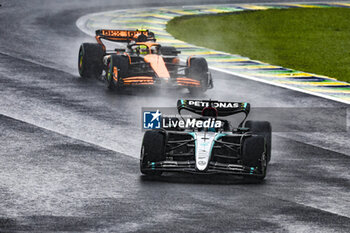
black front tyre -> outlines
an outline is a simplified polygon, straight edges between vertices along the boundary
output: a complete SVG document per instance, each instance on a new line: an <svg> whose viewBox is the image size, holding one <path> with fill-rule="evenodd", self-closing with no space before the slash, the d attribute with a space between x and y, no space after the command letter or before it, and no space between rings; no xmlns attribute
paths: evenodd
<svg viewBox="0 0 350 233"><path fill-rule="evenodd" d="M129 61L127 57L120 55L111 55L111 56L107 65L106 74L106 84L108 89L113 90L119 87L120 87L123 78L127 76L128 71Z"/></svg>
<svg viewBox="0 0 350 233"><path fill-rule="evenodd" d="M250 167L254 172L259 171L260 175L262 176L251 177L250 180L261 181L265 178L267 169L266 151L265 147L266 147L265 139L263 136L257 135L252 135L252 136L245 138L242 145L242 164L245 166Z"/></svg>
<svg viewBox="0 0 350 233"><path fill-rule="evenodd" d="M249 128L252 132L252 133L263 136L265 138L266 142L266 151L267 161L268 163L271 159L271 152L272 136L272 132L271 125L269 122L265 121L246 121L245 126L245 128Z"/></svg>
<svg viewBox="0 0 350 233"><path fill-rule="evenodd" d="M145 132L144 136L141 150L140 163L140 170L142 174L149 175L160 175L163 173L160 171L152 170L148 170L147 168L149 163L163 161L165 160L165 135L162 131L158 130L151 130Z"/></svg>
<svg viewBox="0 0 350 233"><path fill-rule="evenodd" d="M102 74L103 66L103 58L105 53L104 52L103 48L100 44L94 43L83 43L80 47L79 51L78 60L78 68L80 76L84 78L97 78Z"/></svg>

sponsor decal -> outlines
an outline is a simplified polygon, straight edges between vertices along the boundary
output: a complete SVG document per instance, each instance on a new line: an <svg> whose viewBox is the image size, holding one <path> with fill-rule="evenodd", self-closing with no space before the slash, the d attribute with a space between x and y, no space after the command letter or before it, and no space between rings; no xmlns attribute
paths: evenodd
<svg viewBox="0 0 350 233"><path fill-rule="evenodd" d="M230 102L211 102L211 107L218 108L238 108L240 107L240 103ZM210 102L208 101L204 101L190 100L186 103L190 106L201 107L208 107L210 106Z"/></svg>
<svg viewBox="0 0 350 233"><path fill-rule="evenodd" d="M148 32L146 31L137 31L119 30L103 30L102 29L101 34L105 36L116 37L120 37L133 38L135 35L139 35L143 34L147 36L148 36Z"/></svg>
<svg viewBox="0 0 350 233"><path fill-rule="evenodd" d="M198 164L202 166L205 166L206 165L206 161L198 161Z"/></svg>

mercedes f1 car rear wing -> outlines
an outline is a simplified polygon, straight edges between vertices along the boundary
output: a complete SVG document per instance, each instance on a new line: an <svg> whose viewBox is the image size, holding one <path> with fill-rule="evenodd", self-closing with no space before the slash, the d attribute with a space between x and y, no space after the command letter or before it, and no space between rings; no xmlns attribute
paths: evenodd
<svg viewBox="0 0 350 233"><path fill-rule="evenodd" d="M250 111L250 104L245 102L224 102L212 100L207 101L207 100L201 101L203 100L184 100L180 99L179 101L178 99L177 106L178 112L180 115L182 110L187 110L196 114L201 115L205 115L205 111L213 109L216 113L216 117L219 116L223 117L226 116L234 115L240 113L244 113L245 117L239 126L241 127L248 116L248 115Z"/></svg>

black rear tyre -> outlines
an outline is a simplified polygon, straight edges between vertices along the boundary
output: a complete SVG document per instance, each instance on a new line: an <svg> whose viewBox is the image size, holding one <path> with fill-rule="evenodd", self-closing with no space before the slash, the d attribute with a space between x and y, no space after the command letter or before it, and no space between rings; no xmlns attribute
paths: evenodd
<svg viewBox="0 0 350 233"><path fill-rule="evenodd" d="M187 61L188 71L187 69L186 75L191 78L193 78L201 82L201 86L196 88L195 87L191 88L189 88L190 93L193 94L199 94L205 92L208 88L209 81L208 78L208 66L207 62L205 58L199 57L190 57Z"/></svg>
<svg viewBox="0 0 350 233"><path fill-rule="evenodd" d="M127 76L128 72L129 61L127 57L120 55L112 55L109 60L107 67L106 74L106 80L107 88L111 90L113 90L119 87L120 87L123 78Z"/></svg>
<svg viewBox="0 0 350 233"><path fill-rule="evenodd" d="M104 51L101 45L96 43L83 43L80 47L79 51L78 62L78 68L80 76L84 78L97 78L102 74L103 66L103 61Z"/></svg>
<svg viewBox="0 0 350 233"><path fill-rule="evenodd" d="M271 159L271 153L272 135L271 125L269 122L265 121L248 121L245 123L245 127L250 129L254 134L260 135L264 137L266 141L266 151L267 161L268 163Z"/></svg>
<svg viewBox="0 0 350 233"><path fill-rule="evenodd" d="M177 56L178 54L178 52L175 47L171 46L161 46L160 49L160 53L165 56Z"/></svg>
<svg viewBox="0 0 350 233"><path fill-rule="evenodd" d="M157 162L166 160L165 159L165 135L162 131L156 130L152 130L150 131L146 131L144 135L141 151L140 162L140 169L142 174L149 175L161 175L162 173L161 171L157 171L147 170L145 169L148 164L152 162Z"/></svg>

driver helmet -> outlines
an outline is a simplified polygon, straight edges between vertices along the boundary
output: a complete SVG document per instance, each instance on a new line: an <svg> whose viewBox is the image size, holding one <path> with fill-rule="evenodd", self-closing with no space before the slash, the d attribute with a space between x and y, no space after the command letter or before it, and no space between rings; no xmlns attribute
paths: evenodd
<svg viewBox="0 0 350 233"><path fill-rule="evenodd" d="M148 54L148 47L145 45L139 45L139 48L138 46L140 53L141 54Z"/></svg>

